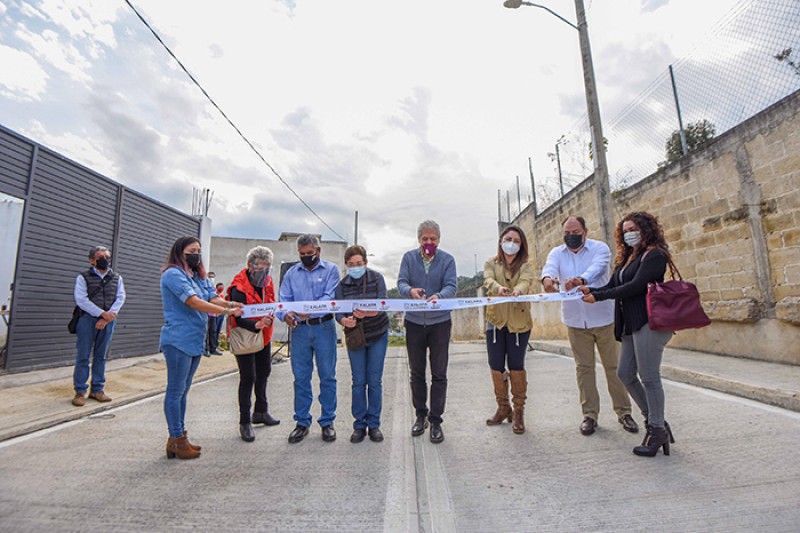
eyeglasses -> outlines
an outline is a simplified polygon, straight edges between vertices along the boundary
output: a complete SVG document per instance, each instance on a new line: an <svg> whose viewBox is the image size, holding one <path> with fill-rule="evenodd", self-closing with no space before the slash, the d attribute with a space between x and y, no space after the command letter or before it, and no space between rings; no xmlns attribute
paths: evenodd
<svg viewBox="0 0 800 533"><path fill-rule="evenodd" d="M346 266L350 268L358 267L362 267L366 265L365 264L364 262L352 263L348 262L347 264L346 262Z"/></svg>

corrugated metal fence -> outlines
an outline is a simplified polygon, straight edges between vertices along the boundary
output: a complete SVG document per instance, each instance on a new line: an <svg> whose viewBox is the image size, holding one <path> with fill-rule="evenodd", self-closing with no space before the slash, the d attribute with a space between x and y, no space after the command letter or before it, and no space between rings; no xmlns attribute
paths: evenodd
<svg viewBox="0 0 800 533"><path fill-rule="evenodd" d="M0 192L23 199L24 205L11 307L8 344L2 368L11 372L72 364L75 356L75 337L65 330L74 304L73 296L74 280L79 272L88 268L88 250L95 245L106 245L112 250L112 268L123 276L127 295L126 303L119 316L109 355L114 358L157 353L160 328L163 323L159 283L161 268L170 246L181 235L200 235L199 220L137 193L9 130L0 126Z"/></svg>

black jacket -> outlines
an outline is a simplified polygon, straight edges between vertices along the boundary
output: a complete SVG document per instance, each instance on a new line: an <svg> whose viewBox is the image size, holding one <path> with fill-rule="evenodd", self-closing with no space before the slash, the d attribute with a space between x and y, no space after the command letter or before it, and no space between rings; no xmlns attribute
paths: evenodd
<svg viewBox="0 0 800 533"><path fill-rule="evenodd" d="M646 299L648 283L653 282L663 282L668 262L666 254L660 249L654 248L645 254L642 261L642 254L633 259L624 269L621 283L619 278L620 266L615 269L607 285L600 288L590 288L590 292L599 301L610 299L615 299L615 336L617 340L621 340L623 334L630 335L644 326L648 321Z"/></svg>
<svg viewBox="0 0 800 533"><path fill-rule="evenodd" d="M355 280L348 274L342 279L336 289L336 299L341 300L365 300L384 299L388 296L383 275L373 270L367 269L363 277ZM379 312L375 317L366 317L360 320L362 322L367 343L369 344L381 338L388 328L389 322L386 312ZM337 313L336 318L339 322L343 318L350 315L350 313Z"/></svg>

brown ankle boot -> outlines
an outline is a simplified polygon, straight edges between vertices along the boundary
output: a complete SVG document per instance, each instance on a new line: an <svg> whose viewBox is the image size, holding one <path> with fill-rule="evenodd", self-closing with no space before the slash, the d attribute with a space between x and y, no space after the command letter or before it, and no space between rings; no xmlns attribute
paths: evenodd
<svg viewBox="0 0 800 533"><path fill-rule="evenodd" d="M200 445L195 445L188 441L188 433L189 432L185 431L183 432L183 436L187 438L187 442L190 448L191 448L197 451L201 451L201 449L202 449Z"/></svg>
<svg viewBox="0 0 800 533"><path fill-rule="evenodd" d="M521 434L525 432L524 415L524 408L527 395L527 378L525 369L520 371L511 370L510 375L511 389L513 405L512 426L514 433Z"/></svg>
<svg viewBox="0 0 800 533"><path fill-rule="evenodd" d="M167 456L170 460L176 456L181 459L193 459L200 456L201 452L194 449L189 446L187 436L183 436L178 438L169 438L167 443L166 450Z"/></svg>
<svg viewBox="0 0 800 533"><path fill-rule="evenodd" d="M511 422L512 409L509 400L509 387L508 374L494 370L491 373L494 386L494 390L498 407L494 416L486 420L486 424L491 426L500 424L506 419Z"/></svg>

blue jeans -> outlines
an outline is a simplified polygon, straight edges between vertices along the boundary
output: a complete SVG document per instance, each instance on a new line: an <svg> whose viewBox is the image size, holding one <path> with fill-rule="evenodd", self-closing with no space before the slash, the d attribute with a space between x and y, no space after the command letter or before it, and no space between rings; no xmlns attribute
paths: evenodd
<svg viewBox="0 0 800 533"><path fill-rule="evenodd" d="M291 365L294 376L294 419L299 426L310 427L312 420L310 410L313 398L311 381L315 358L320 385L320 393L318 399L321 406L321 414L317 421L322 428L333 424L337 405L336 386L336 329L334 320L329 320L320 324L314 325L301 324L292 330L291 339Z"/></svg>
<svg viewBox="0 0 800 533"><path fill-rule="evenodd" d="M178 438L182 436L185 429L184 424L187 397L195 373L199 365L201 357L200 355L190 355L171 345L164 345L163 349L167 367L167 385L164 402L164 410L170 438Z"/></svg>
<svg viewBox="0 0 800 533"><path fill-rule="evenodd" d="M352 374L352 414L354 418L353 429L379 428L382 409L382 377L388 342L388 330L377 340L357 350L348 350Z"/></svg>
<svg viewBox="0 0 800 533"><path fill-rule="evenodd" d="M105 383L105 371L107 351L112 338L116 321L109 322L102 331L95 328L98 318L84 313L78 321L76 335L76 343L77 353L75 366L73 374L73 382L76 393L85 394L88 389L87 383L90 373L90 357L93 353L91 368L91 392L103 391Z"/></svg>
<svg viewBox="0 0 800 533"><path fill-rule="evenodd" d="M207 349L209 352L216 351L219 346L219 337L225 316L220 315L215 317L209 316L208 319L208 328Z"/></svg>

